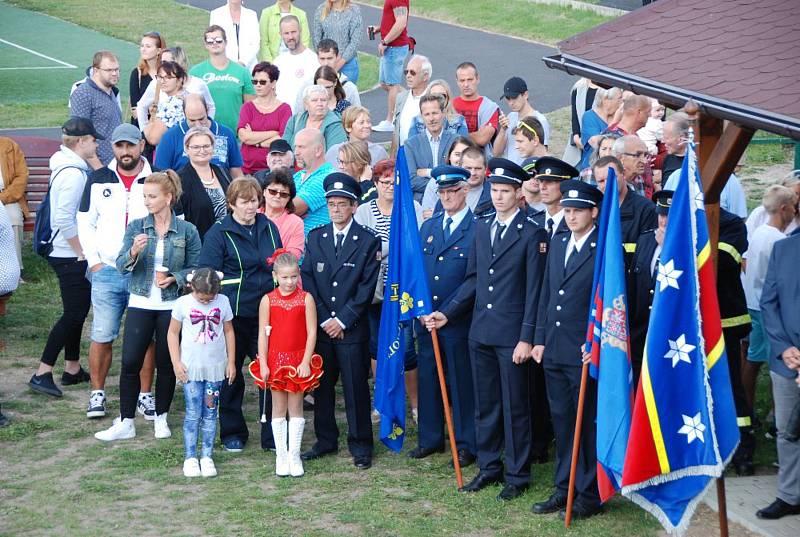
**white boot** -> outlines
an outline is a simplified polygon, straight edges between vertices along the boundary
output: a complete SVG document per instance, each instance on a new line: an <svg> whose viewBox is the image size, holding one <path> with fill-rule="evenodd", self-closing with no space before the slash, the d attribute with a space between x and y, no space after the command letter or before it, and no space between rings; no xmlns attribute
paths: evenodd
<svg viewBox="0 0 800 537"><path fill-rule="evenodd" d="M290 418L288 427L289 431L289 463L291 476L296 477L304 476L304 470L300 452L305 422L305 418Z"/></svg>
<svg viewBox="0 0 800 537"><path fill-rule="evenodd" d="M288 476L290 472L289 459L287 448L287 420L284 418L273 418L271 424L276 450L276 457L275 472L277 476L283 477Z"/></svg>

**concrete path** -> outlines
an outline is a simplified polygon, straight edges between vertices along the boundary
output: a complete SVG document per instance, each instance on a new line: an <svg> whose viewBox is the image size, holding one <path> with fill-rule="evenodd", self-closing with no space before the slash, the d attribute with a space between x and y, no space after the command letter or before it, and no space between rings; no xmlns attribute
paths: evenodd
<svg viewBox="0 0 800 537"><path fill-rule="evenodd" d="M797 537L800 533L800 516L790 516L774 521L760 519L755 516L756 511L765 507L774 500L777 487L777 475L762 475L749 477L730 477L725 479L726 489L726 501L729 520L740 524L749 530L765 537ZM716 487L712 487L703 501L716 511L717 507Z"/></svg>

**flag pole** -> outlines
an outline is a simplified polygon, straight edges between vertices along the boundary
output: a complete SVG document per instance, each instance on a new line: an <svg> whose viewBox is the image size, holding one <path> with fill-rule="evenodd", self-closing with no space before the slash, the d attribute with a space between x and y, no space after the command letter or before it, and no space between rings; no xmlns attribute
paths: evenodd
<svg viewBox="0 0 800 537"><path fill-rule="evenodd" d="M442 399L448 432L452 459L456 475L457 484L458 488L463 487L463 478L458 456L453 423L443 370L437 331L435 328L431 330L431 335Z"/></svg>
<svg viewBox="0 0 800 537"><path fill-rule="evenodd" d="M580 442L583 418L585 395L589 363L585 362L582 367L577 413L574 436L569 478L568 493L565 515L565 527L569 528L571 521L574 498L574 490L577 461L580 449Z"/></svg>

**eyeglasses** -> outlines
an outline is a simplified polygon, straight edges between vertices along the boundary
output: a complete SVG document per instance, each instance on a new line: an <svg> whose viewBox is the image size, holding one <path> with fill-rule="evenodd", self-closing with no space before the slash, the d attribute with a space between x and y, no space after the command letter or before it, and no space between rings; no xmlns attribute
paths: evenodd
<svg viewBox="0 0 800 537"><path fill-rule="evenodd" d="M461 192L463 189L463 187L457 187L459 188L439 189L438 191L439 195L443 197L447 197L454 194Z"/></svg>
<svg viewBox="0 0 800 537"><path fill-rule="evenodd" d="M411 69L407 69L403 71L405 75L417 76L417 71Z"/></svg>
<svg viewBox="0 0 800 537"><path fill-rule="evenodd" d="M115 72L120 72L120 68L119 67L115 68L103 68L99 67L95 69L97 69L106 72L114 73Z"/></svg>
<svg viewBox="0 0 800 537"><path fill-rule="evenodd" d="M638 151L640 152L633 153L627 152L623 152L622 154L633 158L640 159L644 158L647 156L647 152L643 151Z"/></svg>
<svg viewBox="0 0 800 537"><path fill-rule="evenodd" d="M186 147L192 151L205 152L209 151L214 147L210 144L205 144L203 145L190 145Z"/></svg>
<svg viewBox="0 0 800 537"><path fill-rule="evenodd" d="M282 199L287 199L290 197L290 193L271 188L266 188L267 192L272 196L277 196L281 198Z"/></svg>
<svg viewBox="0 0 800 537"><path fill-rule="evenodd" d="M262 85L267 86L270 82L270 80L266 79L252 79L251 82L255 85Z"/></svg>
<svg viewBox="0 0 800 537"><path fill-rule="evenodd" d="M223 44L226 40L220 37L216 37L218 38L206 38L205 41L206 45Z"/></svg>
<svg viewBox="0 0 800 537"><path fill-rule="evenodd" d="M160 80L164 80L177 79L177 77L173 75L156 75L156 79Z"/></svg>
<svg viewBox="0 0 800 537"><path fill-rule="evenodd" d="M386 179L388 180L377 180L377 184L381 186L386 187L393 186L395 180L391 179Z"/></svg>
<svg viewBox="0 0 800 537"><path fill-rule="evenodd" d="M349 201L340 202L328 201L327 205L329 209L338 210L343 210L347 208L352 206L352 205Z"/></svg>

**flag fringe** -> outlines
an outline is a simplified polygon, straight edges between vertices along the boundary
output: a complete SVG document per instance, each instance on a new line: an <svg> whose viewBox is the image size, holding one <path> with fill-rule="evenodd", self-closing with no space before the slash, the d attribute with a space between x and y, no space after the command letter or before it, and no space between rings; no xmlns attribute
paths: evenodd
<svg viewBox="0 0 800 537"><path fill-rule="evenodd" d="M708 483L699 494L688 503L677 525L674 525L669 519L664 511L656 504L648 500L643 496L637 493L633 493L626 495L629 499L654 516L669 534L679 536L683 535L688 529L693 515L699 503L705 496L710 488L714 483L714 479L710 479Z"/></svg>

